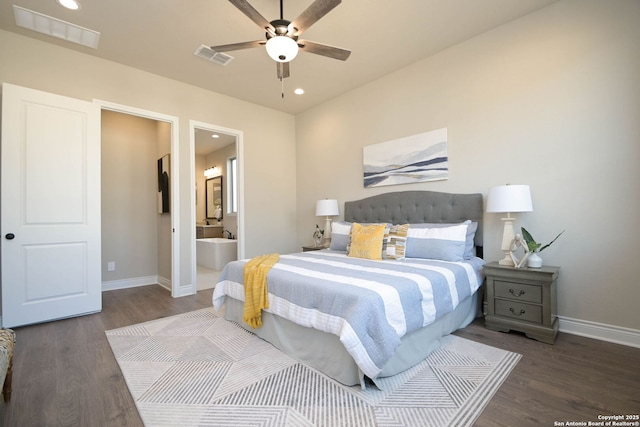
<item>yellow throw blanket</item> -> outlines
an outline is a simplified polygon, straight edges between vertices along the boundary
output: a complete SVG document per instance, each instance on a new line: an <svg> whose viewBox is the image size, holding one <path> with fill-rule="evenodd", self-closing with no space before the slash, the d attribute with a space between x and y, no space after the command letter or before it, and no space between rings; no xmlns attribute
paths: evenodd
<svg viewBox="0 0 640 427"><path fill-rule="evenodd" d="M245 302L244 306L243 319L248 325L254 328L258 328L262 326L262 322L261 311L269 307L268 302L267 275L270 270L279 260L279 255L275 253L271 254L258 256L250 260L244 267Z"/></svg>

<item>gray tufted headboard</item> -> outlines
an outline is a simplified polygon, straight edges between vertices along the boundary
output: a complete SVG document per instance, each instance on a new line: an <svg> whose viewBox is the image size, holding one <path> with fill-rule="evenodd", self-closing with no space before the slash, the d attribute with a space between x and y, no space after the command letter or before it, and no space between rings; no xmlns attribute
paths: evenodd
<svg viewBox="0 0 640 427"><path fill-rule="evenodd" d="M468 219L479 223L475 238L475 245L481 249L483 242L482 224L483 212L483 199L481 193L469 194L456 194L428 191L405 191L382 194L355 201L345 202L345 221L365 223L380 222L386 222L394 224L417 223L455 223L462 222Z"/></svg>

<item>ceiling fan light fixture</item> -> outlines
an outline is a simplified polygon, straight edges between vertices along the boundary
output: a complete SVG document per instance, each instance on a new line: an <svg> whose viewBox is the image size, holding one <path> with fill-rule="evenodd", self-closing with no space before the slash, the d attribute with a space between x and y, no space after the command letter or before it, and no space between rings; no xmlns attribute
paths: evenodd
<svg viewBox="0 0 640 427"><path fill-rule="evenodd" d="M286 35L270 37L266 44L266 50L269 56L274 60L278 62L289 62L297 56L298 50L298 45L296 41Z"/></svg>

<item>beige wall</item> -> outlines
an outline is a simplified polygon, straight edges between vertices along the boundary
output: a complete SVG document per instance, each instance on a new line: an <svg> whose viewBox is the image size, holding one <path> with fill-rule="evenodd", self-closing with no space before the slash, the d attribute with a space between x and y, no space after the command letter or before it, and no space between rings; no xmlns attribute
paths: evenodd
<svg viewBox="0 0 640 427"><path fill-rule="evenodd" d="M565 228L565 234L541 255L547 264L562 266L558 284L558 310L564 321L575 319L640 330L640 317L638 313L640 264L635 261L636 236L640 235L640 8L640 1L563 1L458 45L297 116L296 121L298 188L298 245L309 244L315 222L314 209L316 199L330 197L342 202L384 192L420 189L464 193L479 192L486 195L490 187L507 183L531 185L535 212L517 215L516 227L526 226L538 240L549 240ZM444 127L448 128L450 173L448 181L364 189L362 181L362 146ZM485 214L485 259L498 260L502 225L497 214Z"/></svg>
<svg viewBox="0 0 640 427"><path fill-rule="evenodd" d="M171 214L157 214L157 159L170 152L170 124L107 110L102 110L101 164L102 186L101 192L102 202L102 280L109 287L120 287L115 282L144 284L155 282L156 276L164 286L171 286ZM107 271L107 264L110 260L116 263L116 271Z"/></svg>
<svg viewBox="0 0 640 427"><path fill-rule="evenodd" d="M290 252L296 248L296 236L288 231L296 221L295 144L295 120L292 116L135 69L18 35L0 30L0 81L85 100L97 99L177 117L179 121L179 152L171 155L177 156L181 178L179 192L182 197L179 211L180 223L176 226L186 235L191 229L195 217L195 207L185 201L192 190L190 170L192 161L189 151L189 119L243 131L244 152L241 159L244 173L245 256L249 257L268 252ZM180 286L196 285L191 268L193 244L190 239L184 237L179 245Z"/></svg>
<svg viewBox="0 0 640 427"><path fill-rule="evenodd" d="M102 183L102 282L154 276L158 275L158 261L157 202L156 198L157 186L157 159L156 122L148 119L107 111L102 111L102 165L101 169ZM108 261L116 262L116 270L111 272L106 270Z"/></svg>

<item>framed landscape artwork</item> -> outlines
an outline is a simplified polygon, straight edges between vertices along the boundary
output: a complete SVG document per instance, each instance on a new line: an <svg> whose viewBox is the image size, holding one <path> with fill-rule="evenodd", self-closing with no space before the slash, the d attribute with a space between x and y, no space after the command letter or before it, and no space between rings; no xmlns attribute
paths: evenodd
<svg viewBox="0 0 640 427"><path fill-rule="evenodd" d="M363 160L364 188L392 185L405 184L448 179L447 128L444 128L363 147Z"/></svg>

